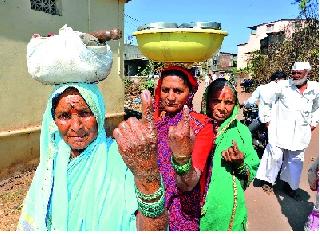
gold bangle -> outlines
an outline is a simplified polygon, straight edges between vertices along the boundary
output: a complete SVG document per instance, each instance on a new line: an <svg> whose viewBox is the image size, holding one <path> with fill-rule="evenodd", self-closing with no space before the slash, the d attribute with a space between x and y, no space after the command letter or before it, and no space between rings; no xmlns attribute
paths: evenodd
<svg viewBox="0 0 320 234"><path fill-rule="evenodd" d="M173 154L173 158L176 160L184 160L192 158L190 156L182 155Z"/></svg>

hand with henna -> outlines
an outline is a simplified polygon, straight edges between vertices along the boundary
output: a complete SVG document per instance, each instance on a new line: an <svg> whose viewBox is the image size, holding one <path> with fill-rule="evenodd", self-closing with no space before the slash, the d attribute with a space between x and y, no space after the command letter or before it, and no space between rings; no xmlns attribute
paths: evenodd
<svg viewBox="0 0 320 234"><path fill-rule="evenodd" d="M90 39L92 40L92 38L90 38L90 35L96 38L101 43L105 43L106 41L115 40L122 38L122 32L120 29L114 28L110 30L100 30L92 32L87 33ZM32 34L32 38L41 37L41 35L37 33ZM49 32L46 37L54 36L54 33L50 32Z"/></svg>
<svg viewBox="0 0 320 234"><path fill-rule="evenodd" d="M194 139L195 138L193 130L190 127L190 117L189 110L188 106L185 105L183 108L183 114L182 118L176 126L170 126L169 129L168 135L169 141L169 145L173 155L172 155L175 161L179 164L184 164L191 158L193 149Z"/></svg>
<svg viewBox="0 0 320 234"><path fill-rule="evenodd" d="M142 105L142 121L132 117L127 120L120 123L118 127L114 130L113 135L117 142L119 151L124 161L133 174L135 179L135 184L139 191L145 194L153 194L160 188L160 174L157 163L157 137L153 119L152 102L150 92L146 90L144 90L141 95ZM137 226L138 230L166 230L167 222L167 213L165 210L161 215L155 218L150 218L145 216L138 212L137 217Z"/></svg>
<svg viewBox="0 0 320 234"><path fill-rule="evenodd" d="M194 133L190 125L190 115L188 106L185 105L183 108L182 118L180 122L175 126L170 126L168 135L169 141L169 145L172 152L172 157L176 163L182 165L186 163L191 159L195 137ZM191 191L196 185L200 179L201 171L196 168L192 167L186 174L180 175L176 174L176 182L179 189L183 191Z"/></svg>
<svg viewBox="0 0 320 234"><path fill-rule="evenodd" d="M236 142L234 141L232 141L232 146L230 147L226 150L222 152L222 156L225 161L228 162L232 163L233 165L238 166L242 165L244 162L244 154L239 150Z"/></svg>
<svg viewBox="0 0 320 234"><path fill-rule="evenodd" d="M119 124L118 128L114 129L113 135L118 143L119 151L122 156L124 161L138 180L143 180L147 182L159 181L160 177L157 162L157 140L156 131L153 120L152 113L151 97L149 91L144 90L141 95L142 105L142 120L140 121L133 117ZM146 192L145 190L140 192ZM151 193L155 191L150 191Z"/></svg>

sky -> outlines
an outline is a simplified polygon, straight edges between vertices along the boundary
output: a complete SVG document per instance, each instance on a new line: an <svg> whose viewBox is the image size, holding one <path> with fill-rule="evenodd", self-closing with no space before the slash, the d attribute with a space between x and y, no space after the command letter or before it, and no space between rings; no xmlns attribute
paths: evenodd
<svg viewBox="0 0 320 234"><path fill-rule="evenodd" d="M132 0L125 4L125 21L124 36L125 42L128 42L128 37L136 30L138 26L153 22L173 22L179 24L187 22L196 22L198 21L205 22L209 21L220 22L222 30L228 32L228 36L224 40L221 47L221 52L233 53L237 54L237 45L248 41L250 33L249 26L254 26L262 23L266 23L282 19L292 19L297 17L299 13L298 4L292 4L295 0ZM132 43L136 44L135 36Z"/></svg>

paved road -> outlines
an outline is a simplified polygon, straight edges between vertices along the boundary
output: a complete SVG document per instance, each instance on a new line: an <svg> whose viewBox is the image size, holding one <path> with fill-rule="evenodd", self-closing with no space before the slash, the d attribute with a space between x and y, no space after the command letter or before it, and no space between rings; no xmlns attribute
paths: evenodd
<svg viewBox="0 0 320 234"><path fill-rule="evenodd" d="M303 199L303 201L297 202L282 192L282 186L281 181L277 182L274 189L274 193L269 195L262 190L255 181L250 186L245 192L246 200L248 211L248 231L302 231L306 219L312 208L316 196L315 192L311 191L307 182L307 171L311 162L319 155L319 128L317 128L313 131L311 142L305 153L305 159L300 186L299 193ZM200 111L201 98L204 91L204 84L202 81L194 98L194 108L196 111ZM251 95L249 94L239 92L238 96L241 103Z"/></svg>

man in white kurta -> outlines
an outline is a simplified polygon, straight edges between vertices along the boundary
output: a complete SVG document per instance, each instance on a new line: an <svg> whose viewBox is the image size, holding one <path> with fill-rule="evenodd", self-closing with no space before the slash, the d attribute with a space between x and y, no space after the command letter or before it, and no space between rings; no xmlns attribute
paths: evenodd
<svg viewBox="0 0 320 234"><path fill-rule="evenodd" d="M277 87L277 83L279 80L286 79L287 75L284 72L280 71L276 71L271 75L269 83L261 85L259 85L256 89L251 95L251 96L248 100L244 101L244 106L248 108L252 105L256 104L258 101L258 106L259 110L258 111L259 119L261 123L266 123L270 121L269 116L265 114L265 113L269 111L269 107L267 106L266 108L266 103L274 95L274 91Z"/></svg>
<svg viewBox="0 0 320 234"><path fill-rule="evenodd" d="M300 178L303 166L304 156L304 151L310 143L311 137L311 132L317 125L319 121L319 83L314 81L308 81L309 74L311 67L308 62L297 62L293 65L291 78L287 80L279 81L274 93L273 97L266 102L269 107L269 112L265 112L265 120L270 120L268 130L269 143L267 146L263 156L266 160L261 160L256 178L274 184L278 173L281 167L280 179L286 182L289 186L287 190L288 194L293 198L297 198L296 191L299 187ZM282 160L283 164L281 169Z"/></svg>

